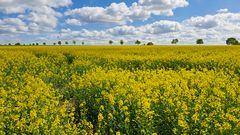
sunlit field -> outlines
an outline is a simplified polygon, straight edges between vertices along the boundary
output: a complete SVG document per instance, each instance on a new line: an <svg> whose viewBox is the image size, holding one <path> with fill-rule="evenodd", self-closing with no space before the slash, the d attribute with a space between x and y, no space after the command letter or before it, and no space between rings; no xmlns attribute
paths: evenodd
<svg viewBox="0 0 240 135"><path fill-rule="evenodd" d="M57 46L19 47L21 46L9 47L0 47L0 134L64 134L100 134L104 135L113 134L139 135L198 134L240 134L240 47L232 46L139 46L84 46L80 47L72 46Z"/></svg>

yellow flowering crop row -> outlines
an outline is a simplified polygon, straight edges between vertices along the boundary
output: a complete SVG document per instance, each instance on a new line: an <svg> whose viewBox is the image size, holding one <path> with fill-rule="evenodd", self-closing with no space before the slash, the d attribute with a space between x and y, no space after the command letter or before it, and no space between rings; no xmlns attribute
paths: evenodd
<svg viewBox="0 0 240 135"><path fill-rule="evenodd" d="M169 134L240 134L240 47L231 47L215 46L211 47L173 46L169 47L167 46L159 47L155 46L147 47L135 47L131 46L119 47L96 46L92 47L0 47L0 134L108 134L141 134L146 135Z"/></svg>

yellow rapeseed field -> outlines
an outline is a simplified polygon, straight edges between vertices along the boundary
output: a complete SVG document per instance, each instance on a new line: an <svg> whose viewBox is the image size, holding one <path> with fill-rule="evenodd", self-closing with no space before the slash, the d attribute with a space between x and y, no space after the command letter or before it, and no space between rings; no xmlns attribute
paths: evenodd
<svg viewBox="0 0 240 135"><path fill-rule="evenodd" d="M83 47L63 46L41 46L37 47L0 47L0 134L55 134L59 135L66 134L83 134L106 135L110 134L123 135L156 135L161 134L165 135L178 134L240 134L240 47L228 46L153 46L117 46L113 47L105 46L87 46Z"/></svg>

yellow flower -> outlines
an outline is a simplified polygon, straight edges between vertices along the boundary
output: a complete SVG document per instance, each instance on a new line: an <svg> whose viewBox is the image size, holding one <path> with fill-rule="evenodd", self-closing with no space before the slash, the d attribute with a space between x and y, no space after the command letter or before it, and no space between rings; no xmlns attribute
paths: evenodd
<svg viewBox="0 0 240 135"><path fill-rule="evenodd" d="M226 130L230 130L232 127L229 123L225 122L224 121L223 128Z"/></svg>
<svg viewBox="0 0 240 135"><path fill-rule="evenodd" d="M177 134L177 128L173 128L172 130L174 134Z"/></svg>
<svg viewBox="0 0 240 135"><path fill-rule="evenodd" d="M116 135L120 135L122 134L118 131L117 133L116 131Z"/></svg>
<svg viewBox="0 0 240 135"><path fill-rule="evenodd" d="M101 122L104 118L101 112L100 114L99 112L98 117L98 121L100 121Z"/></svg>
<svg viewBox="0 0 240 135"><path fill-rule="evenodd" d="M121 99L118 103L120 107L123 106L123 101Z"/></svg>
<svg viewBox="0 0 240 135"><path fill-rule="evenodd" d="M102 104L99 109L100 111L104 111L104 106Z"/></svg>
<svg viewBox="0 0 240 135"><path fill-rule="evenodd" d="M131 122L130 121L129 118L125 118L124 122L127 123Z"/></svg>
<svg viewBox="0 0 240 135"><path fill-rule="evenodd" d="M80 108L83 108L85 106L86 102L85 101L80 104Z"/></svg>
<svg viewBox="0 0 240 135"><path fill-rule="evenodd" d="M199 120L198 118L198 114L196 113L192 116L192 120L195 122Z"/></svg>
<svg viewBox="0 0 240 135"><path fill-rule="evenodd" d="M109 113L108 115L108 119L111 120L113 119L113 117L112 113Z"/></svg>

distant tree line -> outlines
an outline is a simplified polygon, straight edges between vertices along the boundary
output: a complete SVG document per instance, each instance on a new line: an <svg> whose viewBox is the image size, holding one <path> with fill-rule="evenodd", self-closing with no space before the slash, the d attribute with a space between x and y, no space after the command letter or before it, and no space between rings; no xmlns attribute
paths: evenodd
<svg viewBox="0 0 240 135"><path fill-rule="evenodd" d="M227 39L226 42L227 45L240 45L240 43L236 38L232 37L231 37ZM35 46L42 45L47 45L46 42L41 43L43 44L38 43L24 44L22 44L18 42L19 43L11 44L13 43L5 44L6 45L14 45L18 46L23 45L31 45ZM145 45L154 45L154 43L152 42L143 43L143 44L142 43L140 40L136 40L135 43L137 45L142 45L140 44ZM63 42L62 44L62 41L57 41L59 42L55 42L51 45L63 45L63 43L66 45L67 45L71 44L67 41ZM179 43L179 39L175 38L177 39L172 39L171 44L177 44ZM202 39L197 39L196 42L196 44L204 44L204 40ZM108 42L111 46L114 42L113 40L109 40ZM121 40L119 41L120 45L124 45L124 40ZM71 43L74 45L78 44L77 43L74 39ZM81 42L81 45L85 45L85 42Z"/></svg>
<svg viewBox="0 0 240 135"><path fill-rule="evenodd" d="M6 45L10 45L8 46L14 45L18 46L23 45L29 45L33 46L42 45L63 45L62 41L57 41L59 42L55 42L51 44L47 44L46 42L40 43L34 43L26 44L22 44L19 42L12 44L13 43L4 44ZM72 42L73 45L76 45L77 42L74 40ZM64 42L65 45L69 45L70 43L67 41ZM83 45L86 43L82 42L80 43Z"/></svg>
<svg viewBox="0 0 240 135"><path fill-rule="evenodd" d="M240 45L240 43L236 38L231 37L230 39L229 37L226 41L226 44L229 45ZM199 45L204 44L204 40L202 39L197 39L196 41L197 42L195 43ZM179 40L177 39L172 39L171 44L178 44ZM136 40L135 43L137 45L141 45L142 42L140 40ZM145 43L142 45L154 45L154 43L152 42L147 42L149 43ZM123 42L125 41L121 40L118 42L122 45L125 43ZM114 42L111 40L109 40L109 43L111 46Z"/></svg>

